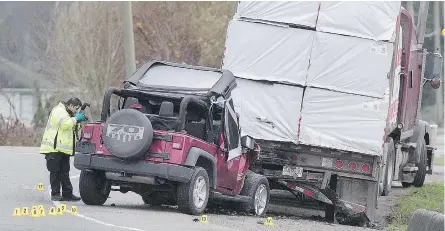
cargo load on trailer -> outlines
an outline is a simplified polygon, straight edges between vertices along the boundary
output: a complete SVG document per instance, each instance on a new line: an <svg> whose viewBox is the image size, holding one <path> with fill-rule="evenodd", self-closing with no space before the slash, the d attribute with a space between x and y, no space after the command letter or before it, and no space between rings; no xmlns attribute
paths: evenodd
<svg viewBox="0 0 445 231"><path fill-rule="evenodd" d="M289 190L326 203L326 219L333 220L335 216L340 223L359 224L373 222L378 195L388 195L393 180L400 180L404 186L414 185L420 187L423 183L427 168L431 169L434 152L435 126L419 120L422 87L427 80L437 86L441 83L424 75L426 66L424 61L428 55L437 60L441 59L440 55L430 53L423 49L424 28L428 7L424 2L419 10L418 25L414 25L411 14L402 7L400 1L384 2L239 2L236 13L228 25L225 51L222 68L231 71L237 79L237 86L232 93L235 107L240 116L241 133L254 137L261 147L260 159L249 168L268 177L272 188Z"/></svg>

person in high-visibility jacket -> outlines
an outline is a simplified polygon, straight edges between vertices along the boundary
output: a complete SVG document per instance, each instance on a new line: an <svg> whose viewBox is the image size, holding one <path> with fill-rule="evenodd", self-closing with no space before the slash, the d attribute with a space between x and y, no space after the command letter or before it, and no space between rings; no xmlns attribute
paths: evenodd
<svg viewBox="0 0 445 231"><path fill-rule="evenodd" d="M80 201L79 197L73 195L73 188L69 178L70 164L70 158L74 153L76 135L75 133L77 125L82 126L87 120L86 115L79 111L82 104L78 98L72 98L65 102L61 102L53 108L49 116L46 128L44 132L40 148L40 153L45 155L47 169L50 173L51 195L51 199L54 201ZM62 195L60 195L60 186L62 186Z"/></svg>

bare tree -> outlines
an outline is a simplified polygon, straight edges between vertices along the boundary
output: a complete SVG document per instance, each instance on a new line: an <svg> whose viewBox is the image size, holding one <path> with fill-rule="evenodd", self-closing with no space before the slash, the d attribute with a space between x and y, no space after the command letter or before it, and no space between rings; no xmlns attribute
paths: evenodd
<svg viewBox="0 0 445 231"><path fill-rule="evenodd" d="M48 39L48 45L45 56L46 70L46 74L55 84L61 93L67 98L66 94L68 90L72 90L83 99L91 103L92 114L97 117L100 112L103 95L105 91L108 87L117 85L124 79L124 60L122 43L123 39L121 13L118 3L108 2L75 2L67 6L55 8L57 16L54 24L47 27L42 35L44 39Z"/></svg>
<svg viewBox="0 0 445 231"><path fill-rule="evenodd" d="M136 57L140 65L153 59L164 60L175 62L183 62L194 65L202 65L216 67L220 66L224 45L226 28L233 10L234 2L134 2L133 7L133 11L135 26Z"/></svg>

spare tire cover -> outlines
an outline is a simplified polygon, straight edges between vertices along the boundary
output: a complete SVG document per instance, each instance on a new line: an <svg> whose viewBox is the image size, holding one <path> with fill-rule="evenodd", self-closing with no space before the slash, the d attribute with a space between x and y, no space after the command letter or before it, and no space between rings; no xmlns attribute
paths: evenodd
<svg viewBox="0 0 445 231"><path fill-rule="evenodd" d="M105 146L111 155L124 159L132 159L140 157L148 151L153 139L153 130L151 122L145 115L138 111L133 109L122 109L113 114L107 119L102 132L103 141Z"/></svg>

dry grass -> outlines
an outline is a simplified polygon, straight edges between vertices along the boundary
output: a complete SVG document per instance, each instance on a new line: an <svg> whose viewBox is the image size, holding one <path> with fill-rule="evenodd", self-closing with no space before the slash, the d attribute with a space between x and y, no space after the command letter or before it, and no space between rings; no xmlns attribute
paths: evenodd
<svg viewBox="0 0 445 231"><path fill-rule="evenodd" d="M41 139L43 134L41 129L37 129L29 128L25 127L23 123L16 119L11 117L6 118L0 115L0 146L40 146Z"/></svg>

